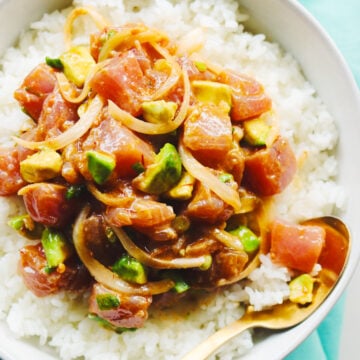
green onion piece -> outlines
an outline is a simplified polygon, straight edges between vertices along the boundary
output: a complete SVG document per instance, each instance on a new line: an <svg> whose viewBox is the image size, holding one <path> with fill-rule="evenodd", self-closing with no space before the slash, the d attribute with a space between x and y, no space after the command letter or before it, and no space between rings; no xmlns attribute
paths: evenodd
<svg viewBox="0 0 360 360"><path fill-rule="evenodd" d="M119 240L118 239L116 235L110 226L106 226L105 230L105 234L110 243L115 243Z"/></svg>
<svg viewBox="0 0 360 360"><path fill-rule="evenodd" d="M117 327L105 319L95 314L90 313L89 315L88 313L88 318L95 321L99 324L105 328L112 330L119 334L120 334L126 331L134 331L138 329L136 328L131 328Z"/></svg>
<svg viewBox="0 0 360 360"><path fill-rule="evenodd" d="M14 229L18 231L22 230L24 227L27 228L27 222L30 217L28 214L24 214L26 215L21 215L13 217L8 221L8 225Z"/></svg>
<svg viewBox="0 0 360 360"><path fill-rule="evenodd" d="M172 222L172 225L175 231L179 233L183 233L187 231L190 227L191 224L189 219L187 216L183 215L177 215Z"/></svg>
<svg viewBox="0 0 360 360"><path fill-rule="evenodd" d="M138 174L140 174L145 171L145 169L142 163L141 162L137 162L132 165L132 169Z"/></svg>
<svg viewBox="0 0 360 360"><path fill-rule="evenodd" d="M195 61L194 64L199 71L201 72L205 72L207 70L207 66L206 63L199 61Z"/></svg>
<svg viewBox="0 0 360 360"><path fill-rule="evenodd" d="M78 184L80 185L73 185L69 186L66 192L65 197L68 200L79 197L83 194L85 190L85 186L82 184Z"/></svg>
<svg viewBox="0 0 360 360"><path fill-rule="evenodd" d="M45 60L47 65L48 65L54 68L59 70L63 70L63 65L60 59L58 58L54 58L46 57Z"/></svg>
<svg viewBox="0 0 360 360"><path fill-rule="evenodd" d="M96 296L96 301L98 306L100 310L109 310L117 308L120 304L120 299L114 294L109 294L100 294Z"/></svg>
<svg viewBox="0 0 360 360"><path fill-rule="evenodd" d="M223 173L219 175L219 180L224 183L228 183L234 181L233 175L228 173Z"/></svg>
<svg viewBox="0 0 360 360"><path fill-rule="evenodd" d="M205 258L205 262L200 266L200 270L205 271L209 269L211 267L212 263L212 256L210 255L206 255Z"/></svg>
<svg viewBox="0 0 360 360"><path fill-rule="evenodd" d="M15 216L11 218L8 222L8 225L17 231L23 236L30 239L40 239L43 231L44 227L42 224L35 222L34 221L28 214L24 214L24 215Z"/></svg>

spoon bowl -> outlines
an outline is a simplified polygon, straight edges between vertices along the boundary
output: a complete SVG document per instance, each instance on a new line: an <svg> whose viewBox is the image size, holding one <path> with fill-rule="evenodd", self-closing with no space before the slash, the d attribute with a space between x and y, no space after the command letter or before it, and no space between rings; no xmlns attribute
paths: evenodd
<svg viewBox="0 0 360 360"><path fill-rule="evenodd" d="M247 306L245 313L242 317L229 325L219 330L188 353L182 360L203 360L207 358L223 345L244 331L253 328L264 328L274 330L286 329L299 324L310 316L323 304L325 300L335 287L347 263L351 247L351 237L347 227L339 218L329 216L306 220L303 224L320 226L324 228L326 233L325 244L319 262L322 267L317 279L312 302L307 305L300 305L287 300L283 303L261 311L255 311L251 305Z"/></svg>

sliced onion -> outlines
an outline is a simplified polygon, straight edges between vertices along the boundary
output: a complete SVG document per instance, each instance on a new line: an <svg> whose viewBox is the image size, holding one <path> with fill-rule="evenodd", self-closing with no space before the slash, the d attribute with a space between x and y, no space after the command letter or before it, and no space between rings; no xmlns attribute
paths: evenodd
<svg viewBox="0 0 360 360"><path fill-rule="evenodd" d="M95 96L91 101L86 111L85 112L76 123L63 133L56 137L52 138L42 141L37 142L33 141L28 141L22 138L14 137L14 140L20 145L26 148L34 150L47 149L57 150L62 148L72 143L85 134L89 130L97 116L100 112L103 106L103 102L99 96Z"/></svg>
<svg viewBox="0 0 360 360"><path fill-rule="evenodd" d="M129 128L137 132L150 135L154 135L165 134L175 130L182 124L186 117L188 111L190 100L190 84L187 72L183 69L184 87L184 96L183 101L177 114L173 121L165 123L149 123L142 120L138 119L127 112L118 107L116 104L109 100L109 104L108 109L110 115L115 119L119 121L125 125Z"/></svg>
<svg viewBox="0 0 360 360"><path fill-rule="evenodd" d="M167 35L157 30L149 29L144 26L136 26L138 27L124 28L122 31L118 32L109 38L102 47L98 57L98 61L100 62L106 59L110 56L111 52L115 50L123 50L128 49L134 46L135 42L142 43L152 43L159 42L164 40L168 41Z"/></svg>
<svg viewBox="0 0 360 360"><path fill-rule="evenodd" d="M252 271L259 267L260 263L260 255L268 253L270 244L269 243L268 229L270 224L272 220L273 213L273 199L267 199L263 201L263 202L261 207L257 210L256 216L256 220L260 230L260 234L261 244L258 252L244 270L238 274L235 278L227 280L223 279L219 280L217 284L219 286L223 286L232 284L237 282L248 277Z"/></svg>
<svg viewBox="0 0 360 360"><path fill-rule="evenodd" d="M90 15L94 22L97 27L101 30L106 27L110 25L110 23L96 11L96 10L89 6L84 7L78 7L73 10L68 16L65 23L64 30L64 35L66 47L69 49L72 45L72 27L74 22L79 16L84 15Z"/></svg>
<svg viewBox="0 0 360 360"><path fill-rule="evenodd" d="M224 244L226 247L239 251L243 252L244 250L243 246L240 240L237 236L233 235L226 231L216 228L211 231L210 230L210 235L214 236L217 240Z"/></svg>
<svg viewBox="0 0 360 360"><path fill-rule="evenodd" d="M59 87L60 92L62 96L66 101L77 104L83 102L86 98L91 90L90 83L91 80L95 74L100 68L104 66L102 62L101 64L97 64L92 67L89 73L86 78L82 89L80 93L74 96L75 91L74 86L67 78L62 72L56 72L55 74Z"/></svg>
<svg viewBox="0 0 360 360"><path fill-rule="evenodd" d="M121 197L113 195L107 193L103 193L98 190L94 184L88 182L87 187L87 188L92 195L98 200L106 205L116 207L126 207L126 208L133 202L135 198L127 196Z"/></svg>
<svg viewBox="0 0 360 360"><path fill-rule="evenodd" d="M230 285L248 277L252 271L256 269L259 265L260 264L259 253L251 260L251 261L246 267L243 271L242 271L235 277L231 279L221 279L217 282L217 286L221 286Z"/></svg>
<svg viewBox="0 0 360 360"><path fill-rule="evenodd" d="M84 235L84 222L88 215L91 207L87 206L86 205L79 215L74 225L73 234L73 241L77 252L81 260L96 281L115 291L128 294L149 295L154 295L163 293L169 291L174 285L173 281L169 280L163 280L156 282L150 282L141 286L128 283L115 274L93 257L91 251L86 247Z"/></svg>
<svg viewBox="0 0 360 360"><path fill-rule="evenodd" d="M170 54L164 48L160 46L156 43L151 43L152 47L165 59L171 64L171 72L166 81L162 84L160 88L155 91L150 97L149 100L154 100L158 99L162 97L169 92L171 88L175 86L179 80L181 74L181 70L180 66Z"/></svg>
<svg viewBox="0 0 360 360"><path fill-rule="evenodd" d="M183 165L188 172L211 190L217 195L226 203L230 205L234 208L235 213L241 212L241 202L240 197L238 191L232 188L221 181L210 171L210 169L204 166L198 161L192 155L185 147L182 140L180 139L178 150L182 161Z"/></svg>
<svg viewBox="0 0 360 360"><path fill-rule="evenodd" d="M209 255L205 255L197 257L191 258L176 258L168 260L164 259L155 258L137 246L130 238L125 232L122 228L112 227L114 232L127 252L132 256L142 263L148 266L159 269L180 269L202 267L209 263Z"/></svg>

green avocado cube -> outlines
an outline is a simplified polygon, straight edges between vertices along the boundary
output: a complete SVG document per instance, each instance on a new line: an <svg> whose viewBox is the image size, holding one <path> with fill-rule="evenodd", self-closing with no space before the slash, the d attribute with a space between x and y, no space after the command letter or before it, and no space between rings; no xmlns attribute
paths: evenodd
<svg viewBox="0 0 360 360"><path fill-rule="evenodd" d="M63 66L63 70L66 77L78 87L82 87L88 74L93 66L95 65L95 61L92 57L89 50L87 46L75 46L70 49L62 54L59 58Z"/></svg>
<svg viewBox="0 0 360 360"><path fill-rule="evenodd" d="M152 194L161 194L169 190L180 181L182 173L182 162L175 146L169 143L166 143L155 157L155 162L148 167L145 171L136 177L133 181L133 185L141 191Z"/></svg>
<svg viewBox="0 0 360 360"><path fill-rule="evenodd" d="M116 166L116 162L113 156L110 154L98 152L98 151L91 150L86 152L87 163L89 171L92 177L96 183L100 185L104 183L110 176L112 172Z"/></svg>
<svg viewBox="0 0 360 360"><path fill-rule="evenodd" d="M158 100L156 101L151 101L143 102L142 104L143 116L146 121L153 123L163 123L170 122L174 117L178 106L175 102L162 100Z"/></svg>
<svg viewBox="0 0 360 360"><path fill-rule="evenodd" d="M262 117L244 121L244 140L251 145L256 146L262 146L266 145L266 141L271 129L270 125L266 123L265 119Z"/></svg>
<svg viewBox="0 0 360 360"><path fill-rule="evenodd" d="M63 163L62 157L59 153L54 150L46 149L47 150L42 150L29 156L24 160L20 162L20 174L24 180L30 183L40 182L51 179L59 175L60 175Z"/></svg>
<svg viewBox="0 0 360 360"><path fill-rule="evenodd" d="M194 95L198 101L205 103L211 103L216 105L222 108L225 112L229 112L231 108L232 104L232 91L230 86L228 85L217 82L201 80L195 80L191 82Z"/></svg>
<svg viewBox="0 0 360 360"><path fill-rule="evenodd" d="M41 241L45 254L47 262L49 268L53 268L63 264L66 259L71 255L72 251L70 246L63 234L61 232L53 230L54 229L45 228L42 234Z"/></svg>
<svg viewBox="0 0 360 360"><path fill-rule="evenodd" d="M145 284L147 281L147 275L145 267L137 260L129 255L125 253L120 259L116 261L112 267L112 271L116 273L118 276L127 281L138 284Z"/></svg>

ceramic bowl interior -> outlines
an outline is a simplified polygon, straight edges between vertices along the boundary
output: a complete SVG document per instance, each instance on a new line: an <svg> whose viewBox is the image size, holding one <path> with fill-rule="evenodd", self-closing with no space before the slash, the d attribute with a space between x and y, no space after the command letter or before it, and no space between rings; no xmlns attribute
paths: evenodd
<svg viewBox="0 0 360 360"><path fill-rule="evenodd" d="M301 65L305 75L315 88L336 120L340 135L340 140L337 151L340 162L338 181L345 188L349 195L347 211L341 216L349 226L352 235L353 245L348 264L337 286L320 309L312 317L290 330L266 334L257 340L254 349L243 359L282 359L313 331L340 297L354 272L360 256L360 223L357 218L360 213L360 188L358 181L360 174L360 167L355 167L353 156L360 153L360 97L358 88L349 69L332 41L316 21L297 1L289 0L240 0L241 4L247 9L251 17L247 25L249 30L266 34L270 40L278 42L298 60ZM0 2L0 55L32 21L39 19L42 14L68 5L71 1L53 0L4 0ZM35 358L43 360L55 359L45 351L37 349L30 344L14 339L0 322L0 356L5 359L19 359L19 354L27 354L27 358ZM17 21L13 21L16 15Z"/></svg>

